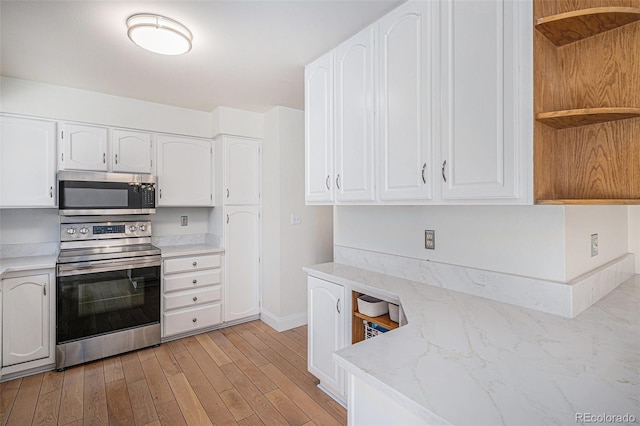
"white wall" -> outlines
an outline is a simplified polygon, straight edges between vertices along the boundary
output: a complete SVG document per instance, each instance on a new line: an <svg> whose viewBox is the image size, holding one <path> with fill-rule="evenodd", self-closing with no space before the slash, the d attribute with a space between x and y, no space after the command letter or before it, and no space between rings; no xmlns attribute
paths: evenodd
<svg viewBox="0 0 640 426"><path fill-rule="evenodd" d="M43 243L58 243L60 240L60 222L57 209L0 209L0 244L20 244Z"/></svg>
<svg viewBox="0 0 640 426"><path fill-rule="evenodd" d="M0 108L2 112L63 120L75 121L122 127L203 137L212 137L212 113L193 110L110 95L29 81L0 77Z"/></svg>
<svg viewBox="0 0 640 426"><path fill-rule="evenodd" d="M565 206L565 212L566 282L571 280L628 253L629 249L628 241L629 237L627 213L628 209L626 206L615 206ZM598 256L591 257L591 234L598 234Z"/></svg>
<svg viewBox="0 0 640 426"><path fill-rule="evenodd" d="M628 242L629 244L628 251L635 254L635 273L640 275L640 205L628 206Z"/></svg>
<svg viewBox="0 0 640 426"><path fill-rule="evenodd" d="M277 107L265 113L265 138L263 142L263 195L262 199L263 211L263 308L277 318L284 319L307 314L306 275L302 270L302 266L332 261L332 228L333 218L332 207L306 206L304 198L304 115L302 111L281 107ZM292 212L301 215L301 225L291 225L290 220Z"/></svg>
<svg viewBox="0 0 640 426"><path fill-rule="evenodd" d="M564 260L564 208L560 206L355 206L342 206L337 208L334 239L335 244L444 263L533 277L562 281L565 275ZM424 247L424 230L436 230L436 249L427 251Z"/></svg>
<svg viewBox="0 0 640 426"><path fill-rule="evenodd" d="M264 123L263 114L259 113L235 109L221 106L215 109L212 113L212 137L216 137L220 134L232 135L250 137L260 139L264 139Z"/></svg>
<svg viewBox="0 0 640 426"><path fill-rule="evenodd" d="M166 236L189 235L204 234L208 233L208 221L210 208L200 208L196 207L186 208L171 207L173 208L162 207L156 209L156 214L151 216L153 231L153 235L157 237ZM188 216L188 226L181 226L181 216Z"/></svg>

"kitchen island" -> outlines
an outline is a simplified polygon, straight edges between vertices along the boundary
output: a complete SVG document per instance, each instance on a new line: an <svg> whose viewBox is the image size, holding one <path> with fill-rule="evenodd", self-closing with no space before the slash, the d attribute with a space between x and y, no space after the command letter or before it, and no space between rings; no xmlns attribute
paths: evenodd
<svg viewBox="0 0 640 426"><path fill-rule="evenodd" d="M358 424L373 419L379 423L398 421L429 424L480 425L515 424L520 425L577 424L591 416L618 423L637 422L640 418L640 275L636 275L577 317L570 319L336 263L329 263L305 268L309 275L345 286L349 290L371 293L399 300L409 325L337 351L333 359L351 375L348 393L350 423ZM388 407L381 406L380 401L388 401Z"/></svg>

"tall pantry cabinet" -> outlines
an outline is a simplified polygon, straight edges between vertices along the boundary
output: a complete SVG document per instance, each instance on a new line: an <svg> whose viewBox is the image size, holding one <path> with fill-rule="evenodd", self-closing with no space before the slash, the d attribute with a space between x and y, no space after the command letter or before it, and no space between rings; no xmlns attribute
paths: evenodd
<svg viewBox="0 0 640 426"><path fill-rule="evenodd" d="M224 272L224 322L235 321L258 315L260 311L260 250L261 220L260 189L261 163L261 141L257 139L225 135L221 135L215 139L216 160L215 177L217 203L212 215L214 232L222 235L225 251Z"/></svg>

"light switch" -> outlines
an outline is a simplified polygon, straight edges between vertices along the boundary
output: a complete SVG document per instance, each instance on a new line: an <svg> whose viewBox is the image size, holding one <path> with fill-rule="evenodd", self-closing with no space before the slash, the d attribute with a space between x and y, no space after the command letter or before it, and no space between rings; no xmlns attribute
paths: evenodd
<svg viewBox="0 0 640 426"><path fill-rule="evenodd" d="M291 225L300 225L301 223L301 214L299 213L292 213L291 216Z"/></svg>

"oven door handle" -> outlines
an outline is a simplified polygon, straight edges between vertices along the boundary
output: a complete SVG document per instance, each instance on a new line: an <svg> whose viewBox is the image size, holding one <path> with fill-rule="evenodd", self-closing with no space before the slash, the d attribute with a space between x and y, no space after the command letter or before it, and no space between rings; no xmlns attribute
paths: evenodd
<svg viewBox="0 0 640 426"><path fill-rule="evenodd" d="M161 266L161 256L148 256L128 259L85 262L62 264L57 265L57 277L74 276L95 273L115 271L148 267Z"/></svg>

